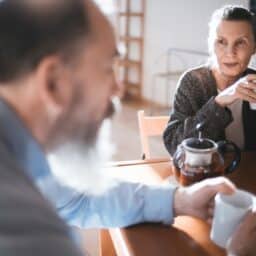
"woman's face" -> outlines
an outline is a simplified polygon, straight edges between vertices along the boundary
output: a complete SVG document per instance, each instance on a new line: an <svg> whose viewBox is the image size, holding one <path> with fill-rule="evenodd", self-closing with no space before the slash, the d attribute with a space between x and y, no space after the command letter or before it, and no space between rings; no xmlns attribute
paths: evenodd
<svg viewBox="0 0 256 256"><path fill-rule="evenodd" d="M216 36L214 42L214 56L216 67L220 74L228 78L235 78L241 75L246 69L249 63L251 57L255 51L255 42L251 25L245 21L227 21L223 20L217 27L216 32Z"/></svg>

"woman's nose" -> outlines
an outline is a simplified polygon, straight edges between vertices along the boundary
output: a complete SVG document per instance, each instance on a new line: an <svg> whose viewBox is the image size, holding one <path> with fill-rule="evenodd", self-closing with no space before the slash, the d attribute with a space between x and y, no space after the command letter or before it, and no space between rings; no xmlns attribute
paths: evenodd
<svg viewBox="0 0 256 256"><path fill-rule="evenodd" d="M225 50L225 54L227 55L231 55L231 56L235 55L236 51L235 50L235 46L233 45L227 45L226 49Z"/></svg>

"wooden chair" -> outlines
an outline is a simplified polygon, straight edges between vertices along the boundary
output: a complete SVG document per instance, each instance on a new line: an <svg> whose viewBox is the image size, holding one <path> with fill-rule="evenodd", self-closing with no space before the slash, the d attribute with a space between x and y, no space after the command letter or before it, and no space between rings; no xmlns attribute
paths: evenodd
<svg viewBox="0 0 256 256"><path fill-rule="evenodd" d="M145 116L144 110L139 110L137 113L138 118L139 130L140 137L142 150L142 159L150 159L149 141L149 137L154 136L162 136L162 134L169 120L169 116Z"/></svg>
<svg viewBox="0 0 256 256"><path fill-rule="evenodd" d="M100 245L100 249L99 256L115 256L118 254L116 254L114 246L110 235L108 230L106 229L101 229L100 232L100 242L99 240Z"/></svg>

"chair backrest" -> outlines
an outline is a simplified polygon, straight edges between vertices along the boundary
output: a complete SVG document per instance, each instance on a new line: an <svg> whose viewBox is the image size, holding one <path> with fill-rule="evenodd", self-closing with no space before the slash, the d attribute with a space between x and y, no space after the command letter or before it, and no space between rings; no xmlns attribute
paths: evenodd
<svg viewBox="0 0 256 256"><path fill-rule="evenodd" d="M169 116L145 116L144 110L139 110L137 114L138 116L139 131L141 143L142 151L143 155L142 156L143 159L149 159L150 157L149 142L149 137L154 136L161 136L169 120Z"/></svg>

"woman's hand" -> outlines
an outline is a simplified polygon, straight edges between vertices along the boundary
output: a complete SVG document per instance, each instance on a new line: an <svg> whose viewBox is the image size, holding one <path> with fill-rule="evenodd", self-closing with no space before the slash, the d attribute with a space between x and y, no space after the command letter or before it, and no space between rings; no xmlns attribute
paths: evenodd
<svg viewBox="0 0 256 256"><path fill-rule="evenodd" d="M237 100L238 99L244 100L252 103L256 103L256 75L254 74L250 74L246 76L245 77L241 78L236 82L235 83L224 90L216 96L215 100L217 104L223 107L225 107L231 104Z"/></svg>

